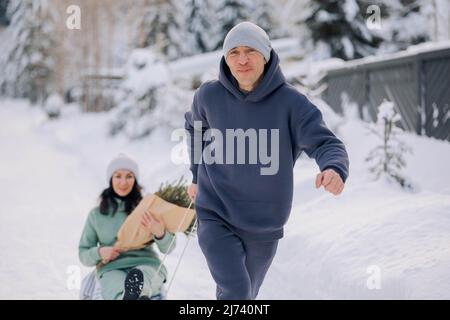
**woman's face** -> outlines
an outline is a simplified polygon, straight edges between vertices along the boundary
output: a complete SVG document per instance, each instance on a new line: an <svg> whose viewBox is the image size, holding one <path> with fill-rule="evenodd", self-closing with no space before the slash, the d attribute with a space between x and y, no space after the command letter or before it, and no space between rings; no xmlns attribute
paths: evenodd
<svg viewBox="0 0 450 320"><path fill-rule="evenodd" d="M114 190L116 194L123 197L128 195L131 191L135 182L135 177L133 173L131 171L127 170L121 170L123 169L115 171L112 177L112 182L113 190Z"/></svg>

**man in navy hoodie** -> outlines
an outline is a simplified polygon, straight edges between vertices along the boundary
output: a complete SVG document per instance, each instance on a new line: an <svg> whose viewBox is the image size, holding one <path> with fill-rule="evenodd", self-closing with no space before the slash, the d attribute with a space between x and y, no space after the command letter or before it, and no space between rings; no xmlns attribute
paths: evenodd
<svg viewBox="0 0 450 320"><path fill-rule="evenodd" d="M325 126L321 113L307 98L286 82L279 65L279 59L265 31L253 23L243 22L231 29L224 40L219 79L204 83L195 93L191 110L185 116L193 179L187 191L195 203L198 220L198 240L212 276L217 285L216 299L255 299L268 269L276 252L278 240L283 237L283 227L288 219L292 205L293 187L293 166L303 150L310 157L315 159L321 172L316 177L316 188L322 186L334 195L341 194L348 174L349 160L344 144Z"/></svg>

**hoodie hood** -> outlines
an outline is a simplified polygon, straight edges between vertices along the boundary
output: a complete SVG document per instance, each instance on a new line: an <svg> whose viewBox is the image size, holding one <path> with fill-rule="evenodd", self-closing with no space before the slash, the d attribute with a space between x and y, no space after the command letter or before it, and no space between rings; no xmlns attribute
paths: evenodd
<svg viewBox="0 0 450 320"><path fill-rule="evenodd" d="M241 91L237 81L232 74L223 56L220 62L219 82L231 93L239 100L251 102L257 102L262 100L285 83L285 78L279 66L279 57L273 49L271 52L271 58L266 65L262 80L254 90L246 94Z"/></svg>

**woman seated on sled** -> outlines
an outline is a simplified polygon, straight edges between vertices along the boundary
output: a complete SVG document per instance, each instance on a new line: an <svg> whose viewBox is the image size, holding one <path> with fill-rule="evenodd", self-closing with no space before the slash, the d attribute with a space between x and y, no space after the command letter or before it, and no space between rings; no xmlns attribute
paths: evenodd
<svg viewBox="0 0 450 320"><path fill-rule="evenodd" d="M124 154L120 154L110 162L107 168L107 178L110 185L100 194L100 205L90 211L82 233L79 245L79 258L83 265L90 266L97 266L96 276L100 284L103 298L109 300L122 299L126 300L147 299L159 295L167 276L167 271L154 249L155 244L162 253L169 253L173 248L175 243L174 234L165 230L164 223L147 210L140 221L142 228L151 235L151 240L144 248L125 251L116 246L118 232L125 220L142 199L141 188L138 182L139 170L137 163L132 159Z"/></svg>

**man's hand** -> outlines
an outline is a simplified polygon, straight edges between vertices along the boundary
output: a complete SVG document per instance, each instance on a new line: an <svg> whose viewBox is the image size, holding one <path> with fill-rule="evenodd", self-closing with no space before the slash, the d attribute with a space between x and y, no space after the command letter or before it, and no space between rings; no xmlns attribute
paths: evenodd
<svg viewBox="0 0 450 320"><path fill-rule="evenodd" d="M194 201L197 193L197 184L193 184L195 183L192 184L188 187L187 192L191 200Z"/></svg>
<svg viewBox="0 0 450 320"><path fill-rule="evenodd" d="M326 190L334 195L338 195L343 191L344 187L344 183L339 174L332 169L327 169L317 175L316 180L316 188L319 188L320 186L324 186L325 190Z"/></svg>

